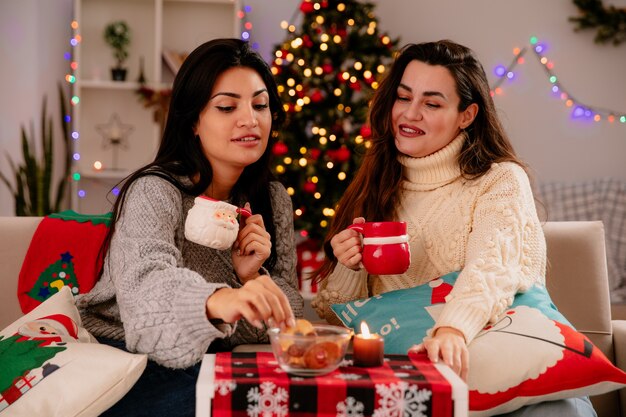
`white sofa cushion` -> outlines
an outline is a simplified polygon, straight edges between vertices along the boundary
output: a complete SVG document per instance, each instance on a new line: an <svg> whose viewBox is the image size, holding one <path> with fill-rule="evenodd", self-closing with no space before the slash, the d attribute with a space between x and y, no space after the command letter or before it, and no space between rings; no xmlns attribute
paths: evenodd
<svg viewBox="0 0 626 417"><path fill-rule="evenodd" d="M133 354L98 343L81 325L81 320L69 287L65 287L28 314L19 319L0 332L0 416L56 416L63 417L99 415L123 397L135 383L145 368L147 361L146 355Z"/></svg>

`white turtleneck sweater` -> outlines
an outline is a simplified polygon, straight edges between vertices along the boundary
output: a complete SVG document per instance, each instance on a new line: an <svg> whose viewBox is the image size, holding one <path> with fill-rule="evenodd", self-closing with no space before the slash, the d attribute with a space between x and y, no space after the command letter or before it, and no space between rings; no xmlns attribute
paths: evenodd
<svg viewBox="0 0 626 417"><path fill-rule="evenodd" d="M369 276L365 270L354 271L339 264L323 283L312 305L321 317L332 323L340 323L330 306L395 290L423 284L449 272L461 271L441 313L431 332L437 328L447 326L461 330L468 344L485 325L496 320L512 302L516 293L528 289L535 283L545 283L546 245L527 174L519 165L510 162L494 163L486 174L474 180L466 180L461 175L458 159L465 136L460 135L448 145L434 154L420 158L401 156L397 159L403 167L402 192L396 220L407 221L411 256L411 264L407 272L401 275Z"/></svg>

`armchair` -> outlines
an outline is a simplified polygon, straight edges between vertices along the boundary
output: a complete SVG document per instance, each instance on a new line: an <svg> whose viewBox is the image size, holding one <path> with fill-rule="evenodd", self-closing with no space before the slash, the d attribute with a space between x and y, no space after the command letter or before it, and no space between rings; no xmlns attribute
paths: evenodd
<svg viewBox="0 0 626 417"><path fill-rule="evenodd" d="M547 288L553 301L559 310L576 328L580 332L584 334L611 360L622 370L626 370L626 320L612 320L608 281L607 264L604 235L605 231L602 221L564 221L562 222L547 222L544 227L547 244L548 265L547 276ZM599 417L626 416L626 388L590 398Z"/></svg>

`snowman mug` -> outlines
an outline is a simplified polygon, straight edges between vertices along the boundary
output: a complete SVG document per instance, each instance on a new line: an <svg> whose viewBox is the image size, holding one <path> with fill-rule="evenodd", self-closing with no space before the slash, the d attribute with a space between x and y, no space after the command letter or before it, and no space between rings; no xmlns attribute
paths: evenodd
<svg viewBox="0 0 626 417"><path fill-rule="evenodd" d="M236 216L239 214L243 217L247 217L251 216L251 212L245 208L241 208L226 202L217 200L203 196L197 196L194 201L194 205L189 211L185 223L185 238L198 244L220 250L229 249L233 244L237 236L239 229L239 223Z"/></svg>
<svg viewBox="0 0 626 417"><path fill-rule="evenodd" d="M378 275L392 275L401 274L407 271L410 265L410 251L408 242L407 227L406 222L390 221L385 222L369 222L353 224L347 227L356 231L363 235L362 244L363 244L362 259L363 265L369 274Z"/></svg>

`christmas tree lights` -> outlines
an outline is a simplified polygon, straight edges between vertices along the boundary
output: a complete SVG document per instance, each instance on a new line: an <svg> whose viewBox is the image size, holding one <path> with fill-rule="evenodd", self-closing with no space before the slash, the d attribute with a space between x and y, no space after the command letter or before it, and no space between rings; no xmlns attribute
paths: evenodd
<svg viewBox="0 0 626 417"><path fill-rule="evenodd" d="M369 101L393 56L394 49L398 42L379 30L373 5L352 0L306 0L301 2L292 21L300 13L303 20L299 28L285 20L280 26L286 31L286 40L275 46L272 68L287 115L287 123L273 149L275 163L273 170L292 196L295 226L301 236L316 239L324 237L329 221L334 215L334 207L352 178L368 145L370 130L366 122Z"/></svg>

